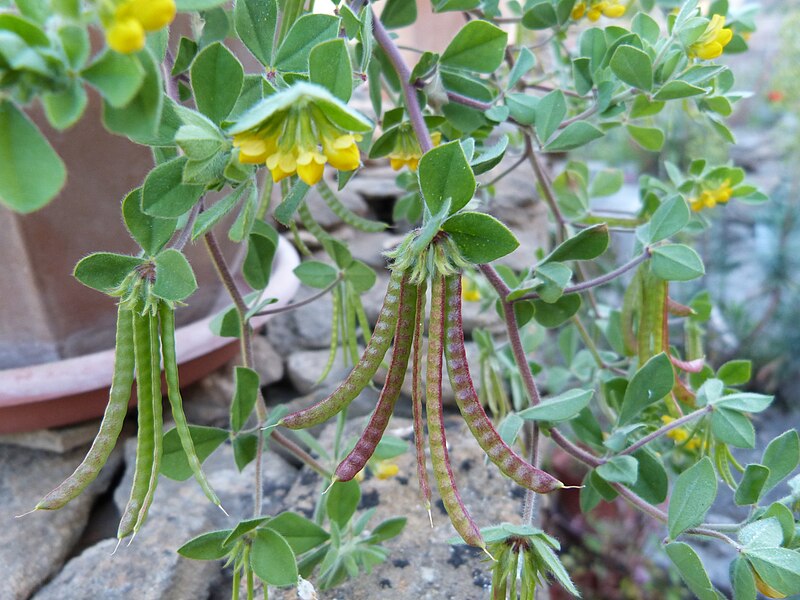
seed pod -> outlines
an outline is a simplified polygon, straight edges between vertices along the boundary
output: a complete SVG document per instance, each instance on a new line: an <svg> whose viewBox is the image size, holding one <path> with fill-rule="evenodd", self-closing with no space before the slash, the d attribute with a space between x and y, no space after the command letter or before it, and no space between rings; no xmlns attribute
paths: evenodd
<svg viewBox="0 0 800 600"><path fill-rule="evenodd" d="M161 371L160 366L161 358L158 323L158 315L151 314L148 318L148 324L150 339L150 346L149 353L150 363L153 428L153 458L149 482L133 531L134 536L144 523L153 500L159 477L161 459L163 452L163 426L161 380Z"/></svg>
<svg viewBox="0 0 800 600"><path fill-rule="evenodd" d="M195 478L210 501L220 507L220 501L207 480L202 470L200 461L197 455L182 405L182 398L180 392L177 358L175 346L175 319L174 310L163 301L159 306L159 314L161 334L161 348L168 391L168 396L173 417L181 444Z"/></svg>
<svg viewBox="0 0 800 600"><path fill-rule="evenodd" d="M307 428L322 423L344 409L370 382L381 363L391 342L397 324L400 298L401 283L404 277L403 273L393 272L388 287L373 333L364 352L358 362L342 384L330 395L311 407L288 415L278 423L291 429Z"/></svg>
<svg viewBox="0 0 800 600"><path fill-rule="evenodd" d="M430 516L431 500L431 493L428 478L425 451L425 439L423 405L423 393L421 381L422 353L422 341L424 333L426 293L427 289L426 283L422 282L418 287L417 296L416 317L413 344L412 383L412 401L415 445L417 462L417 474L424 505Z"/></svg>
<svg viewBox="0 0 800 600"><path fill-rule="evenodd" d="M320 195L331 210L335 214L345 223L358 230L370 233L379 232L385 230L387 226L385 222L369 220L355 213L342 203L333 191L323 179L317 184L316 188Z"/></svg>
<svg viewBox="0 0 800 600"><path fill-rule="evenodd" d="M62 507L77 496L95 479L106 462L115 445L123 425L129 402L134 374L134 348L131 312L119 306L117 316L114 373L108 403L99 430L86 456L81 463L65 481L39 501L34 510L54 510Z"/></svg>
<svg viewBox="0 0 800 600"><path fill-rule="evenodd" d="M328 358L322 373L316 383L319 384L328 376L335 362L339 342L340 298L341 292L338 285L332 290L332 302L331 337Z"/></svg>
<svg viewBox="0 0 800 600"><path fill-rule="evenodd" d="M467 544L485 549L486 547L479 530L463 503L455 483L446 446L446 437L444 428L441 387L443 362L442 357L444 335L445 297L445 278L441 276L433 276L432 293L429 326L429 339L426 378L426 407L431 457L436 482L446 510L455 529Z"/></svg>
<svg viewBox="0 0 800 600"><path fill-rule="evenodd" d="M336 469L335 478L341 481L348 481L361 471L373 454L387 426L401 391L407 368L416 324L415 320L417 304L417 287L403 280L400 293L399 315L390 365L385 382L376 407L367 426L353 449Z"/></svg>
<svg viewBox="0 0 800 600"><path fill-rule="evenodd" d="M485 412L475 391L470 373L465 350L462 317L461 286L461 275L446 277L445 315L446 338L445 347L445 356L449 375L457 404L472 434L492 462L506 475L521 486L539 493L546 493L564 487L562 483L552 476L530 464L514 452L502 439L493 426Z"/></svg>
<svg viewBox="0 0 800 600"><path fill-rule="evenodd" d="M155 446L153 381L151 356L150 329L149 316L141 316L136 309L131 312L133 325L138 411L138 427L136 457L133 482L129 499L120 522L117 535L119 540L133 533L136 526L149 489L153 469Z"/></svg>

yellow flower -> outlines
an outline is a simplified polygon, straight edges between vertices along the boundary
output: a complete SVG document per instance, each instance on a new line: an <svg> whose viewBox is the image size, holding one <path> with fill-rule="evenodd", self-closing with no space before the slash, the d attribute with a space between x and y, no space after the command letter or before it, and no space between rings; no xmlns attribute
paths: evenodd
<svg viewBox="0 0 800 600"><path fill-rule="evenodd" d="M583 1L577 3L572 10L571 17L575 20L579 20L585 16L591 21L595 22L603 16L610 18L620 18L626 13L626 7L618 0L590 0L589 4Z"/></svg>
<svg viewBox="0 0 800 600"><path fill-rule="evenodd" d="M176 15L176 6L174 0L124 0L117 3L113 8L101 13L101 18L106 29L106 36L108 44L114 51L125 54L136 52L142 49L145 43L145 33L158 30L170 24Z"/></svg>
<svg viewBox="0 0 800 600"><path fill-rule="evenodd" d="M729 179L725 179L718 187L711 189L705 189L701 191L699 195L689 199L691 209L697 212L706 209L714 208L718 204L726 204L730 199L733 191Z"/></svg>
<svg viewBox="0 0 800 600"><path fill-rule="evenodd" d="M690 58L698 58L702 60L710 60L719 57L722 53L724 48L731 40L733 36L732 30L728 28L724 28L725 21L725 17L714 13L711 19L705 30L698 39L689 46L687 53Z"/></svg>
<svg viewBox="0 0 800 600"><path fill-rule="evenodd" d="M417 170L419 161L422 155L422 151L415 134L409 123L405 123L399 126L393 149L389 154L390 164L393 170L398 171L406 165L412 173ZM431 138L434 146L438 146L441 141L441 133L437 131L431 134Z"/></svg>
<svg viewBox="0 0 800 600"><path fill-rule="evenodd" d="M328 161L334 168L345 171L350 171L356 169L360 164L360 153L356 141L361 139L361 136L357 136L350 134L346 134L335 137L323 134L322 141L322 145L323 151Z"/></svg>
<svg viewBox="0 0 800 600"><path fill-rule="evenodd" d="M399 466L396 464L387 460L380 460L374 468L375 476L379 479L384 480L389 479L395 476L399 473Z"/></svg>
<svg viewBox="0 0 800 600"><path fill-rule="evenodd" d="M476 302L480 301L481 297L480 292L478 288L472 280L462 275L462 300L469 302Z"/></svg>
<svg viewBox="0 0 800 600"><path fill-rule="evenodd" d="M686 428L682 427L678 427L667 432L666 436L674 440L677 445L681 445L685 443L686 450L691 451L698 449L701 443L697 437L690 439L690 435ZM666 425L674 421L675 419L667 415L661 417L663 424Z"/></svg>

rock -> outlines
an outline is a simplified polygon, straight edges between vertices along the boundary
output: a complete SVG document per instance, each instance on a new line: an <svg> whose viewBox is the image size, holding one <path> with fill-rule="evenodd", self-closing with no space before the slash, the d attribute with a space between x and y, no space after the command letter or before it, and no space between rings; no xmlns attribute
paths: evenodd
<svg viewBox="0 0 800 600"><path fill-rule="evenodd" d="M382 232L366 234L358 231L352 238L347 240L348 246L354 258L361 260L380 273L386 271L387 260L383 254L384 252L394 249L404 238L406 235L386 231Z"/></svg>
<svg viewBox="0 0 800 600"><path fill-rule="evenodd" d="M387 289L390 275L388 269L382 269L377 271L378 276L376 282L373 287L360 297L368 318L371 324L375 323L380 310L382 306L384 297Z"/></svg>
<svg viewBox="0 0 800 600"><path fill-rule="evenodd" d="M0 580L0 598L11 600L26 598L60 567L86 526L94 500L107 489L121 463L122 454L119 450L112 453L106 466L95 481L79 496L58 511L40 511L17 519L13 518L31 510L42 497L61 483L80 463L88 448L83 447L60 454L8 445L0 445L0 524L0 560L3 576Z"/></svg>
<svg viewBox="0 0 800 600"><path fill-rule="evenodd" d="M268 386L281 380L284 375L284 366L282 357L264 335L255 335L253 338L253 356L254 368L259 375L261 386Z"/></svg>
<svg viewBox="0 0 800 600"><path fill-rule="evenodd" d="M98 431L100 421L96 420L80 424L54 429L46 429L29 432L25 432L0 435L0 445L12 445L27 448L59 453L64 453L80 447L90 445Z"/></svg>
<svg viewBox="0 0 800 600"><path fill-rule="evenodd" d="M288 312L275 315L267 324L266 328L268 340L280 356L287 357L293 352L299 349L319 349L328 347L331 333L332 303L331 295L327 294L313 302ZM319 291L302 285L296 297L300 299L313 295Z"/></svg>
<svg viewBox="0 0 800 600"><path fill-rule="evenodd" d="M342 224L342 219L332 212L315 187L312 187L306 196L305 201L316 221L325 229L329 229L337 227ZM330 188L345 207L361 217L372 218L371 212L367 204L360 194L355 191L350 184L341 191L337 191L337 184L334 182L327 182Z"/></svg>
<svg viewBox="0 0 800 600"><path fill-rule="evenodd" d="M197 561L183 558L175 552L178 547L196 535L219 528L232 528L241 519L251 517L252 503L253 464L249 465L241 474L234 466L232 448L226 444L203 464L211 485L218 493L223 505L232 515L227 517L207 500L195 481L176 482L162 477L146 522L129 547L124 543L112 557L117 540L107 539L89 548L68 563L62 571L35 596L35 600L85 599L89 598L159 600L165 598L172 600L207 598L211 586L221 575L221 561ZM274 453L268 453L264 462L264 514L273 514L283 509L283 499L297 472ZM132 480L132 469L127 469L125 477L115 493L115 501L120 510L124 509ZM126 449L127 464L133 465L135 461L135 440L129 440Z"/></svg>
<svg viewBox="0 0 800 600"><path fill-rule="evenodd" d="M233 372L231 368L225 367L205 377L196 383L188 387L184 393L184 410L189 424L226 427L229 422L230 408L234 393Z"/></svg>
<svg viewBox="0 0 800 600"><path fill-rule="evenodd" d="M342 380L337 379L335 380L329 378L326 382L324 386L306 395L295 398L283 404L289 412L295 412L309 407L323 399L329 395ZM367 387L348 405L348 418L351 419L370 414L376 406L379 395L379 390L374 387ZM309 429L312 433L321 431L322 425Z"/></svg>
<svg viewBox="0 0 800 600"><path fill-rule="evenodd" d="M388 165L382 166L376 165L362 171L349 182L346 189L358 194L371 204L384 202L393 204L394 200L405 192L396 185L396 174ZM379 207L372 210L378 214L382 212Z"/></svg>
<svg viewBox="0 0 800 600"><path fill-rule="evenodd" d="M329 357L329 350L312 350L295 352L289 356L287 363L287 374L290 381L299 394L309 394L321 385L331 389L346 377L353 365L345 365L343 359L343 349L339 347L333 366L325 381L318 385L318 379L323 373Z"/></svg>
<svg viewBox="0 0 800 600"><path fill-rule="evenodd" d="M457 598L461 600L477 600L486 598L490 575L485 556L480 550L462 545L449 545L446 540L456 535L436 491L433 479L433 520L435 527L431 529L427 512L422 508L416 477L415 457L411 450L395 459L400 469L398 476L387 480L380 480L370 475L362 482L361 503L356 518L367 508L376 507L376 513L369 522L368 529L373 528L386 519L398 516L407 517L407 525L401 535L382 544L390 551L387 561L329 591L316 590L321 599L371 600L377 597L388 600ZM482 452L459 418L446 422L453 469L463 500L480 527L503 521L518 522L521 500L510 493L512 486L493 466L484 466ZM302 513L310 514L316 503L322 483L317 475L306 469L289 493L288 502ZM389 433L404 435L411 430L411 420L394 418L389 425ZM297 599L296 590L270 590L270 598L277 600ZM322 445L331 447L335 425L330 425L320 438ZM363 424L351 421L346 428L347 435L358 433ZM318 571L308 579L316 585Z"/></svg>

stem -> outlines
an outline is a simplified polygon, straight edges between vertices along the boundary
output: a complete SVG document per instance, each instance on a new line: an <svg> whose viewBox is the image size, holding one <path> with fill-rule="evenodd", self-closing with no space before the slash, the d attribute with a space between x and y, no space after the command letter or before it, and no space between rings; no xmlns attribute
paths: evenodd
<svg viewBox="0 0 800 600"><path fill-rule="evenodd" d="M556 237L557 243L561 243L567 235L566 222L558 206L553 188L549 179L546 175L537 154L534 149L530 134L524 134L525 146L525 153L541 186L545 200L558 225Z"/></svg>
<svg viewBox="0 0 800 600"><path fill-rule="evenodd" d="M324 478L330 480L333 475L315 459L302 448L294 442L278 431L274 431L270 438L287 450L293 455Z"/></svg>
<svg viewBox="0 0 800 600"><path fill-rule="evenodd" d="M187 221L174 242L171 247L180 251L183 249L190 239L194 224L203 206L202 200L194 204L188 217Z"/></svg>
<svg viewBox="0 0 800 600"><path fill-rule="evenodd" d="M373 10L373 33L376 41L385 53L397 73L402 89L409 118L423 154L429 151L434 147L416 96L416 89L410 82L411 72L394 42L378 17Z"/></svg>
<svg viewBox="0 0 800 600"><path fill-rule="evenodd" d="M486 187L492 186L516 169L527 160L527 156L523 153L514 163L501 173L484 185Z"/></svg>
<svg viewBox="0 0 800 600"><path fill-rule="evenodd" d="M596 278L582 282L564 289L564 294L576 293L605 284L615 279L651 257L652 251L648 246L640 255L616 269ZM536 299L540 297L538 293L533 292L510 301L513 302Z"/></svg>
<svg viewBox="0 0 800 600"><path fill-rule="evenodd" d="M655 439L662 436L668 432L681 426L686 423L710 413L713 409L713 405L708 405L704 407L668 423L644 437L640 439L629 447L618 454L623 455L628 455L633 453Z"/></svg>
<svg viewBox="0 0 800 600"><path fill-rule="evenodd" d="M328 286L316 293L304 299L279 307L258 312L253 316L263 316L277 314L289 311L310 304L328 293L343 279L341 272L338 277Z"/></svg>

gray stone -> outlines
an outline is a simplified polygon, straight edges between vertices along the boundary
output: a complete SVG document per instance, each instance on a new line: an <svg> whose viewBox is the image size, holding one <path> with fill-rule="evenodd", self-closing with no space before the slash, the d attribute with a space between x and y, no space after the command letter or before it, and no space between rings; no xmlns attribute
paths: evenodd
<svg viewBox="0 0 800 600"><path fill-rule="evenodd" d="M316 590L320 598L330 599L369 600L376 598L391 600L457 598L461 600L482 600L487 597L490 574L485 556L480 550L461 545L452 546L446 541L456 535L435 490L434 480L432 516L435 528L431 528L428 514L422 506L416 478L415 454L411 450L395 459L400 469L398 477L382 480L370 475L362 482L362 500L359 512L374 505L377 510L367 527L371 529L389 517L404 516L409 521L401 535L383 543L390 553L387 561L329 591ZM511 484L492 466L485 466L483 454L460 419L447 420L447 429L453 469L462 498L479 526L505 521L518 522L521 502L511 494ZM290 492L287 501L297 510L310 514L316 504L322 482L313 472L304 472ZM394 418L389 425L389 433L402 436L411 431L411 420ZM297 598L295 590L270 590L270 599L288 600ZM324 446L330 446L335 426L331 424L319 439ZM346 431L347 435L357 434L364 423L349 421ZM316 571L309 581L316 583Z"/></svg>
<svg viewBox="0 0 800 600"><path fill-rule="evenodd" d="M364 262L374 269L382 272L386 269L387 261L383 253L393 249L404 239L405 235L383 231L385 232L367 234L358 232L347 240L348 246L354 258Z"/></svg>
<svg viewBox="0 0 800 600"><path fill-rule="evenodd" d="M11 600L26 598L60 567L86 526L94 500L107 489L121 462L122 454L119 450L112 453L106 466L95 481L79 496L58 511L41 511L19 518L14 517L31 510L41 498L61 483L78 465L85 455L86 447L60 454L8 445L0 445L0 524L0 560L3 576L0 580L0 598Z"/></svg>
<svg viewBox="0 0 800 600"><path fill-rule="evenodd" d="M87 422L55 429L46 429L29 432L14 433L0 435L0 445L12 445L27 448L59 453L64 453L90 444L98 432L100 420Z"/></svg>
<svg viewBox="0 0 800 600"><path fill-rule="evenodd" d="M318 389L309 394L297 397L292 400L283 403L289 412L295 412L309 407L318 402L326 397L341 383L341 379L336 379L328 378L324 384ZM348 418L354 418L370 414L374 409L379 396L379 390L373 386L368 386L360 392L358 396L348 405ZM308 431L315 432L319 432L323 426L317 426L316 430L313 428Z"/></svg>
<svg viewBox="0 0 800 600"><path fill-rule="evenodd" d="M344 379L351 369L352 365L345 365L343 359L343 349L339 347L333 366L325 381L318 384L319 378L323 373L329 357L329 350L311 350L295 352L289 356L287 363L287 374L290 381L299 394L309 394L321 385L329 387L331 382L338 382Z"/></svg>
<svg viewBox="0 0 800 600"><path fill-rule="evenodd" d="M232 369L225 367L205 377L188 388L183 394L185 414L189 423L199 425L226 427L229 422L230 407L234 393L234 387Z"/></svg>
<svg viewBox="0 0 800 600"><path fill-rule="evenodd" d="M361 171L358 176L353 178L348 184L346 189L358 194L368 202L392 201L402 195L404 191L396 185L395 181L397 174L388 165L382 166L375 165Z"/></svg>
<svg viewBox="0 0 800 600"><path fill-rule="evenodd" d="M259 375L261 386L266 386L280 381L284 375L284 366L282 357L264 335L255 335L253 338L253 355L254 368Z"/></svg>
<svg viewBox="0 0 800 600"><path fill-rule="evenodd" d="M302 349L314 349L327 348L330 342L332 310L332 301L330 293L311 303L290 311L276 315L267 323L267 339L280 355L287 358L292 352ZM302 286L296 297L299 301L320 291Z"/></svg>
<svg viewBox="0 0 800 600"><path fill-rule="evenodd" d="M188 560L178 555L175 550L194 536L214 529L234 527L239 520L251 516L254 468L252 463L241 473L235 468L231 446L225 445L204 463L204 471L231 516L226 516L208 501L195 481L177 482L162 477L146 522L130 545L122 544L112 557L117 540L107 539L89 548L68 563L62 571L35 596L35 600L86 599L94 598L121 599L186 600L207 597L212 584L221 577L221 562ZM298 472L274 453L268 453L264 462L264 514L273 514L284 509L283 499ZM124 509L132 480L132 469L128 468L122 482L115 492L114 498L119 510ZM135 440L130 440L126 446L126 458L129 466L135 463Z"/></svg>

